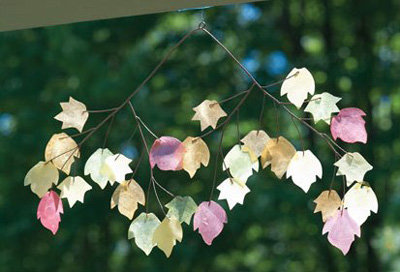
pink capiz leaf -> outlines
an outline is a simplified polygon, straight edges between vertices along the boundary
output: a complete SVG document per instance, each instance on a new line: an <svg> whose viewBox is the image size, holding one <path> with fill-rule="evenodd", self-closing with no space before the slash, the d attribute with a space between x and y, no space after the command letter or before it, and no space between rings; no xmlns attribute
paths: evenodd
<svg viewBox="0 0 400 272"><path fill-rule="evenodd" d="M194 230L198 229L204 241L207 245L211 245L213 240L222 232L225 223L227 223L227 215L224 209L220 205L213 201L206 201L201 203L198 207L196 212L194 216Z"/></svg>
<svg viewBox="0 0 400 272"><path fill-rule="evenodd" d="M367 133L365 127L365 121L362 117L366 115L361 109L355 108L344 108L335 116L332 119L330 127L331 133L335 141L338 138L345 142L350 143L360 142L365 143L367 142Z"/></svg>
<svg viewBox="0 0 400 272"><path fill-rule="evenodd" d="M165 171L169 170L176 171L182 169L183 161L183 155L185 151L185 147L183 146L182 142L177 139L173 137L168 136L164 136L155 140L151 148L149 156L150 164L153 169L156 164L159 169Z"/></svg>
<svg viewBox="0 0 400 272"><path fill-rule="evenodd" d="M59 224L61 220L60 214L63 213L63 207L62 202L60 198L55 191L48 191L42 198L39 203L37 211L37 218L40 219L41 223L44 227L48 229L55 235L58 230Z"/></svg>
<svg viewBox="0 0 400 272"><path fill-rule="evenodd" d="M335 216L329 218L326 222L323 228L322 235L328 232L328 241L333 245L341 250L344 255L347 254L354 240L354 235L361 236L361 230L359 225L349 216L348 212L345 208L344 210L338 210Z"/></svg>

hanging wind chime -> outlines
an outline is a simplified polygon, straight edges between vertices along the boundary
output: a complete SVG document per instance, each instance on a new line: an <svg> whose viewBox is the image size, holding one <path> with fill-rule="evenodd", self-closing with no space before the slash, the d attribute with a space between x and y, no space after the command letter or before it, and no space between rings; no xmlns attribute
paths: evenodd
<svg viewBox="0 0 400 272"><path fill-rule="evenodd" d="M337 176L343 176L343 197L330 187L315 199L315 212L321 212L324 225L322 234L328 233L329 242L346 254L355 238L361 235L360 227L366 220L372 211L377 213L378 203L375 195L368 183L364 181L364 175L373 168L359 153L346 151L335 141L339 139L347 143L367 143L367 134L363 117L365 113L359 108L338 108L336 104L342 99L327 92L315 94L315 83L312 74L305 68L294 68L284 79L265 86L258 82L230 51L206 27L203 21L198 27L188 33L172 47L161 61L141 84L118 107L101 110L88 110L84 104L70 97L69 101L61 103L62 111L54 118L62 122L62 129L75 128L80 132L71 136L63 132L52 135L45 149L44 160L39 162L28 171L24 182L40 199L37 211L37 217L45 228L56 234L64 211L61 198L66 198L71 208L79 201L83 203L86 192L93 188L88 182L89 178L101 188L118 183L111 199L111 209L118 207L119 212L132 221L128 231L128 239L134 239L136 245L148 255L156 245L169 257L177 241L181 243L183 235L181 223L190 225L193 217L193 229L198 231L206 244L210 245L229 221L225 211L213 198L215 186L219 193L218 200L226 200L231 211L237 204L243 204L245 196L251 191L245 183L253 173L269 167L278 179L289 178L306 193L312 184L324 176L321 163L311 150L298 150L283 136L270 137L267 132L258 128L251 131L224 156L222 150L224 129L234 116L245 103L250 93L259 92L288 114L302 139L296 123L304 125L323 140L333 152L337 160L334 164ZM183 142L172 136L158 137L140 117L134 106L134 97L157 72L177 48L193 35L201 32L212 39L248 77L251 83L249 88L221 101L205 100L193 108L195 113L191 120L200 122L200 131L206 131L197 136L188 136ZM71 175L71 167L80 156L80 149L98 130L108 123L124 108L128 108L131 112L142 142L144 151L137 161L134 169L130 168L131 159L119 153L115 154L105 147L97 149L85 163L84 172L81 176ZM156 180L153 170L156 166L163 171L186 171L192 179L201 165L207 168L210 158L210 152L204 139L217 130L221 130L216 158L214 177L209 199L198 204L189 196L176 196ZM304 112L310 112L315 123L323 122L329 125L332 137L315 129L306 119L300 117L290 109L292 103L299 111L305 103ZM136 172L146 154L148 158L150 177L146 195L136 178ZM162 220L149 211L149 197L152 188L164 216ZM90 114L106 113L106 117L94 127L82 130ZM271 94L268 90L281 84L280 95L286 96L290 103L282 101ZM158 188L164 191L173 199L165 205L166 212L158 197ZM241 98L230 113L225 112L220 104ZM217 170L225 171L228 177L216 187ZM155 139L151 147L147 145L146 131ZM145 211L135 217L139 204L145 207ZM59 184L59 171L68 176ZM73 138L83 136L82 140L77 143Z"/></svg>

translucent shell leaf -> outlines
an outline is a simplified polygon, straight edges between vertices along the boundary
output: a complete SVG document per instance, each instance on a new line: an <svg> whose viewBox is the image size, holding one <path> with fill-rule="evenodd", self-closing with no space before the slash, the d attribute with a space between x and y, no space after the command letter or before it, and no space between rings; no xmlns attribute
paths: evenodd
<svg viewBox="0 0 400 272"><path fill-rule="evenodd" d="M270 139L270 138L266 132L262 130L251 130L245 137L241 139L241 141L244 145L241 149L246 152L246 150L250 154L252 161L254 161L258 159L261 155L263 150L264 150L266 144Z"/></svg>
<svg viewBox="0 0 400 272"><path fill-rule="evenodd" d="M185 148L183 144L177 139L173 137L168 136L164 136L155 140L150 150L149 158L151 167L154 168L156 164L160 170L167 171L169 170L174 171L181 170L183 165L183 159Z"/></svg>
<svg viewBox="0 0 400 272"><path fill-rule="evenodd" d="M69 96L69 102L64 102L60 103L63 111L53 118L62 122L62 129L72 128L76 128L80 132L81 132L89 116L89 114L84 104L76 100Z"/></svg>
<svg viewBox="0 0 400 272"><path fill-rule="evenodd" d="M168 209L167 217L171 218L172 217L176 218L180 223L184 222L188 225L190 225L190 222L193 215L197 209L197 205L191 197L187 196L181 197L183 196L176 196L174 199L165 205Z"/></svg>
<svg viewBox="0 0 400 272"><path fill-rule="evenodd" d="M271 138L267 143L262 153L261 158L261 163L263 168L265 168L271 164L271 171L275 173L275 174L280 180L287 170L287 168L292 158L296 153L294 146L284 137L281 136L277 138Z"/></svg>
<svg viewBox="0 0 400 272"><path fill-rule="evenodd" d="M108 175L103 175L101 172L102 167L104 167L106 158L110 156L113 156L113 153L109 150L107 148L103 149L99 148L90 156L85 165L84 170L84 175L90 175L91 179L99 185L101 189L105 188L108 182Z"/></svg>
<svg viewBox="0 0 400 272"><path fill-rule="evenodd" d="M337 210L341 207L342 203L341 199L337 192L334 190L326 190L321 193L313 202L317 204L315 208L314 213L321 212L322 216L322 221L324 222L331 217L335 215L336 215Z"/></svg>
<svg viewBox="0 0 400 272"><path fill-rule="evenodd" d="M361 236L361 232L360 227L349 215L346 209L342 210L338 210L335 215L329 218L326 222L323 228L322 234L328 233L328 241L334 246L340 249L345 256L347 254L354 240L354 236L356 235L359 237Z"/></svg>
<svg viewBox="0 0 400 272"><path fill-rule="evenodd" d="M332 113L334 113L339 112L339 108L335 105L341 100L341 98L331 95L330 93L324 92L325 93L315 95L312 97L304 110L306 112L310 112L312 115L315 123L322 120L323 121L328 124L332 123L331 122L331 117Z"/></svg>
<svg viewBox="0 0 400 272"><path fill-rule="evenodd" d="M37 217L40 221L43 226L51 231L54 235L57 233L61 219L60 214L63 213L63 207L62 202L58 195L53 191L48 191L43 197L40 201L38 206L37 213Z"/></svg>
<svg viewBox="0 0 400 272"><path fill-rule="evenodd" d="M363 181L366 173L374 168L367 162L362 155L357 152L352 153L348 152L341 159L333 164L338 167L337 176L344 175L346 178L347 186L350 186L353 182L358 181Z"/></svg>
<svg viewBox="0 0 400 272"><path fill-rule="evenodd" d="M330 128L333 139L335 140L339 138L343 141L349 143L353 143L357 142L366 143L367 141L367 133L365 127L365 121L363 118L366 114L361 110L357 108L345 108L340 110L339 114L333 117Z"/></svg>
<svg viewBox="0 0 400 272"><path fill-rule="evenodd" d="M61 190L61 198L67 198L70 207L73 207L76 202L78 201L82 203L84 203L84 197L87 191L91 190L92 188L83 178L79 176L75 176L75 177L70 176L66 178L65 178L62 183L59 184L58 189Z"/></svg>
<svg viewBox="0 0 400 272"><path fill-rule="evenodd" d="M246 194L250 192L250 190L246 185L245 183L240 183L234 180L235 179L228 178L223 181L217 188L220 192L218 199L221 200L221 199L225 199L228 203L230 210L232 210L235 205L238 204L243 204L244 199Z"/></svg>
<svg viewBox="0 0 400 272"><path fill-rule="evenodd" d="M322 166L319 160L309 149L305 151L297 151L289 163L286 174L287 178L291 177L294 183L301 188L304 192L308 192L309 189L312 183L316 182L317 177L322 178Z"/></svg>
<svg viewBox="0 0 400 272"><path fill-rule="evenodd" d="M308 94L314 94L315 90L315 82L313 77L311 73L305 68L294 68L288 75L286 80L283 83L281 87L281 96L287 94L288 100L293 104L299 109L307 98Z"/></svg>
<svg viewBox="0 0 400 272"><path fill-rule="evenodd" d="M134 214L138 207L138 203L145 206L145 195L142 188L140 186L135 180L131 179L132 180L121 182L115 190L112 196L111 201L111 210L118 205L119 212L128 218L132 220Z"/></svg>
<svg viewBox="0 0 400 272"><path fill-rule="evenodd" d="M361 226L371 214L370 211L377 213L378 211L378 201L376 196L371 187L365 184L361 183L355 183L345 195L344 198L344 207L347 208L349 214L352 219L355 220L358 225Z"/></svg>
<svg viewBox="0 0 400 272"><path fill-rule="evenodd" d="M125 179L126 175L133 172L129 165L132 161L132 160L128 158L121 154L114 154L116 155L109 156L105 158L105 162L102 166L100 170L100 174L107 177L110 182L111 186L112 185L116 182L121 183L119 182L125 181Z"/></svg>
<svg viewBox="0 0 400 272"><path fill-rule="evenodd" d="M54 165L49 162L48 163L44 162L39 162L33 167L29 170L25 177L24 182L24 186L30 185L32 192L36 194L40 199L44 196L52 186L52 184L57 185L59 177L59 173L57 169Z"/></svg>
<svg viewBox="0 0 400 272"><path fill-rule="evenodd" d="M54 134L49 141L46 147L45 152L45 160L50 161L59 169L69 175L71 167L75 159L75 157L80 158L80 152L77 143L69 136L65 133L60 133L58 134Z"/></svg>
<svg viewBox="0 0 400 272"><path fill-rule="evenodd" d="M210 153L206 143L200 138L196 137L187 137L183 143L185 150L183 157L183 169L189 174L192 179L196 172L200 168L202 163L205 167L208 165L210 157Z"/></svg>
<svg viewBox="0 0 400 272"><path fill-rule="evenodd" d="M202 237L204 241L207 245L211 245L213 240L222 232L225 223L227 223L227 216L225 211L220 205L213 201L206 201L201 203L198 207L196 212L194 216L194 230L198 229L198 230Z"/></svg>
<svg viewBox="0 0 400 272"><path fill-rule="evenodd" d="M153 241L153 236L154 232L160 224L160 220L152 213L141 213L131 224L128 231L128 239L134 239L137 246L148 255L150 254L152 250L156 245Z"/></svg>
<svg viewBox="0 0 400 272"><path fill-rule="evenodd" d="M228 169L232 177L238 181L238 182L245 183L249 177L253 174L253 170L258 172L259 166L258 161L253 162L249 153L243 151L240 145L235 145L226 155L222 164L223 169L224 171Z"/></svg>
<svg viewBox="0 0 400 272"><path fill-rule="evenodd" d="M181 225L178 220L172 217L172 218L165 217L164 219L154 232L153 237L153 241L157 246L159 248L165 253L166 257L168 257L171 255L173 247L174 247L177 241L182 242L183 233Z"/></svg>
<svg viewBox="0 0 400 272"><path fill-rule="evenodd" d="M219 119L223 117L227 116L226 112L222 109L218 102L214 100L204 100L202 103L192 109L195 111L195 115L192 118L192 120L196 120L200 121L201 129L201 131L205 130L208 126L211 126L214 130L216 127Z"/></svg>

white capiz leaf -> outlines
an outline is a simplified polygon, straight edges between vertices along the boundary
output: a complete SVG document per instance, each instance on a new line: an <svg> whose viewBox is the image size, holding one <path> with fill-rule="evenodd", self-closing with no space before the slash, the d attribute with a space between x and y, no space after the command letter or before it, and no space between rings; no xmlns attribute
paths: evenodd
<svg viewBox="0 0 400 272"><path fill-rule="evenodd" d="M370 210L377 214L378 208L378 201L376 196L371 187L365 184L366 183L362 183L356 182L344 196L344 207L347 208L350 217L356 221L358 225L362 225L370 215Z"/></svg>
<svg viewBox="0 0 400 272"><path fill-rule="evenodd" d="M105 188L108 182L108 176L101 173L101 169L105 163L106 158L113 155L113 153L109 150L107 148L103 149L99 148L90 156L85 165L84 170L84 175L88 175L90 174L91 179L95 182L103 189Z"/></svg>
<svg viewBox="0 0 400 272"><path fill-rule="evenodd" d="M363 181L366 173L374 168L367 162L362 155L357 152L352 153L348 152L341 159L333 164L338 167L337 176L341 175L345 175L347 183L347 186L349 186L355 181L359 182Z"/></svg>
<svg viewBox="0 0 400 272"><path fill-rule="evenodd" d="M92 188L82 177L78 176L68 176L68 177L64 179L62 183L59 184L57 188L61 190L61 194L60 197L63 198L67 198L69 204L72 208L77 201L84 203L84 197L87 191L91 190Z"/></svg>
<svg viewBox="0 0 400 272"><path fill-rule="evenodd" d="M287 94L288 100L293 104L299 109L307 98L308 94L314 95L315 90L315 82L313 77L311 73L305 68L294 68L288 75L286 80L283 83L281 87L281 96Z"/></svg>
<svg viewBox="0 0 400 272"><path fill-rule="evenodd" d="M322 166L319 160L309 149L305 151L297 151L289 163L288 168L286 174L287 178L292 177L293 182L302 189L306 192L308 191L312 183L316 182L316 177L322 178Z"/></svg>
<svg viewBox="0 0 400 272"><path fill-rule="evenodd" d="M334 113L339 112L339 108L335 105L341 100L341 98L334 96L329 93L325 92L321 93L323 94L317 94L312 97L310 102L308 104L304 110L306 112L310 112L313 116L314 122L316 123L321 120L329 124L331 123L331 117L332 113Z"/></svg>
<svg viewBox="0 0 400 272"><path fill-rule="evenodd" d="M222 164L224 172L227 168L234 179L235 178L237 181L245 183L249 177L253 174L253 170L258 171L259 167L258 160L252 162L250 154L247 152L243 151L240 145L235 145L226 155Z"/></svg>
<svg viewBox="0 0 400 272"><path fill-rule="evenodd" d="M101 174L108 177L108 179L112 185L116 182L120 183L124 181L125 181L125 176L128 174L133 172L129 165L132 161L132 160L128 158L121 154L114 154L116 155L108 156L105 160L105 162L100 171Z"/></svg>
<svg viewBox="0 0 400 272"><path fill-rule="evenodd" d="M241 183L230 178L228 178L223 181L217 188L220 192L220 194L218 198L219 200L224 199L226 199L228 203L230 209L232 210L235 205L238 204L243 204L244 198L246 194L250 192L250 190L246 185L245 183Z"/></svg>

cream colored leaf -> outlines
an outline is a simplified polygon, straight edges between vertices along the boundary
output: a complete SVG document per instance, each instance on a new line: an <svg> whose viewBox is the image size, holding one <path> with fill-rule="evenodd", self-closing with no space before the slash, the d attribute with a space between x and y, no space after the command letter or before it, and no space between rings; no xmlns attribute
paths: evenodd
<svg viewBox="0 0 400 272"><path fill-rule="evenodd" d="M192 109L195 111L195 115L192 118L192 120L196 120L200 121L201 129L201 131L205 130L208 126L210 126L214 129L215 129L219 119L223 117L227 116L226 112L222 109L218 102L214 100L204 100L202 103Z"/></svg>
<svg viewBox="0 0 400 272"><path fill-rule="evenodd" d="M317 204L315 208L314 213L321 212L323 222L326 222L327 219L336 215L338 209L341 207L342 203L341 199L337 192L334 190L326 190L321 193L313 202Z"/></svg>
<svg viewBox="0 0 400 272"><path fill-rule="evenodd" d="M289 163L286 174L287 178L291 177L294 183L301 188L304 192L308 192L309 189L312 183L316 182L316 177L322 178L322 166L318 158L309 150L303 151L297 151Z"/></svg>
<svg viewBox="0 0 400 272"><path fill-rule="evenodd" d="M118 186L114 192L111 199L111 209L118 205L119 212L128 218L132 220L134 214L138 207L138 203L145 206L145 196L143 190L140 186L135 180L131 179L130 181L122 181Z"/></svg>
<svg viewBox="0 0 400 272"><path fill-rule="evenodd" d="M334 165L338 167L337 176L342 175L346 176L347 186L349 186L355 181L359 182L364 180L365 173L374 168L366 161L362 155L357 152L352 153L347 153L338 161Z"/></svg>
<svg viewBox="0 0 400 272"><path fill-rule="evenodd" d="M52 184L58 185L59 174L57 168L52 164L41 161L31 168L26 175L24 181L24 186L30 185L32 192L36 194L40 199L44 196L52 186Z"/></svg>
<svg viewBox="0 0 400 272"><path fill-rule="evenodd" d="M241 141L244 145L241 149L246 152L247 150L251 156L252 161L254 161L258 159L261 155L263 150L264 150L266 144L270 139L270 138L266 132L262 130L251 130L245 137L241 139Z"/></svg>
<svg viewBox="0 0 400 272"><path fill-rule="evenodd" d="M261 158L261 163L263 168L265 168L271 164L271 171L275 173L275 174L280 180L287 170L287 168L292 158L296 153L296 151L292 144L284 137L281 136L277 138L271 138L267 143L262 153Z"/></svg>
<svg viewBox="0 0 400 272"><path fill-rule="evenodd" d="M81 132L89 116L89 114L84 104L70 97L68 102L64 102L60 103L63 111L53 118L62 122L62 129L72 128L76 128L80 132Z"/></svg>
<svg viewBox="0 0 400 272"><path fill-rule="evenodd" d="M86 192L92 189L92 188L82 177L78 176L72 177L73 176L68 176L68 177L64 179L62 183L59 184L57 188L61 190L61 194L60 197L63 198L67 198L70 207L73 207L76 202L79 201L84 204L84 197Z"/></svg>
<svg viewBox="0 0 400 272"><path fill-rule="evenodd" d="M249 177L253 174L253 170L257 172L259 168L258 161L252 162L251 158L248 152L245 152L242 150L240 145L235 145L226 155L222 164L223 168L223 171L229 169L231 176L239 182L245 183Z"/></svg>
<svg viewBox="0 0 400 272"><path fill-rule="evenodd" d="M132 161L132 160L128 158L121 154L114 154L116 155L108 156L105 160L105 164L101 167L100 172L101 175L107 176L110 183L112 185L116 182L120 183L121 182L125 180L125 176L128 174L133 172L129 165Z"/></svg>
<svg viewBox="0 0 400 272"><path fill-rule="evenodd" d="M377 214L378 210L378 202L377 198L375 194L370 186L363 182L362 183L356 182L344 196L344 207L347 208L349 214L351 218L355 220L360 227L366 220L370 215L370 210Z"/></svg>
<svg viewBox="0 0 400 272"><path fill-rule="evenodd" d="M109 150L107 148L103 149L99 148L90 156L85 165L84 170L84 174L86 175L90 175L91 179L99 185L101 189L105 188L108 182L108 176L101 173L101 170L105 163L105 159L110 156L113 156L113 153Z"/></svg>
<svg viewBox="0 0 400 272"><path fill-rule="evenodd" d="M341 100L341 98L331 95L330 93L324 92L325 93L315 95L311 98L310 102L309 102L304 110L306 112L310 112L313 116L314 122L316 123L321 120L327 123L328 124L330 124L331 120L331 116L333 112L334 113L339 112L339 108L335 105Z"/></svg>
<svg viewBox="0 0 400 272"><path fill-rule="evenodd" d="M188 137L183 141L183 145L185 148L185 152L183 156L183 169L188 172L191 178L195 175L196 171L200 168L202 163L205 167L208 165L210 157L210 153L206 143L200 138L196 137Z"/></svg>
<svg viewBox="0 0 400 272"><path fill-rule="evenodd" d="M165 253L166 257L170 256L173 248L178 240L180 242L182 241L183 233L182 228L179 221L173 217L170 218L166 217L164 219L154 232L153 237L153 242Z"/></svg>
<svg viewBox="0 0 400 272"><path fill-rule="evenodd" d="M57 134L53 134L46 147L45 152L45 157L46 161L50 161L59 169L64 172L68 175L70 172L71 166L76 158L74 157L80 158L80 153L79 148L76 142L69 136L65 133L61 133Z"/></svg>
<svg viewBox="0 0 400 272"><path fill-rule="evenodd" d="M299 109L307 98L308 94L314 94L315 90L315 84L314 79L311 73L305 68L301 68L299 69L295 68L288 74L287 79L283 83L281 87L281 96L287 94L288 100L293 104Z"/></svg>
<svg viewBox="0 0 400 272"><path fill-rule="evenodd" d="M232 210L235 205L238 204L243 204L244 199L246 194L250 192L250 190L246 185L245 183L240 183L234 180L235 179L228 178L223 181L217 188L220 192L218 199L220 200L224 199L227 200L229 208Z"/></svg>
<svg viewBox="0 0 400 272"><path fill-rule="evenodd" d="M148 255L150 254L152 250L156 245L153 241L153 237L154 231L159 227L160 223L159 219L152 213L147 214L142 212L131 224L128 231L128 239L134 238L137 246Z"/></svg>

